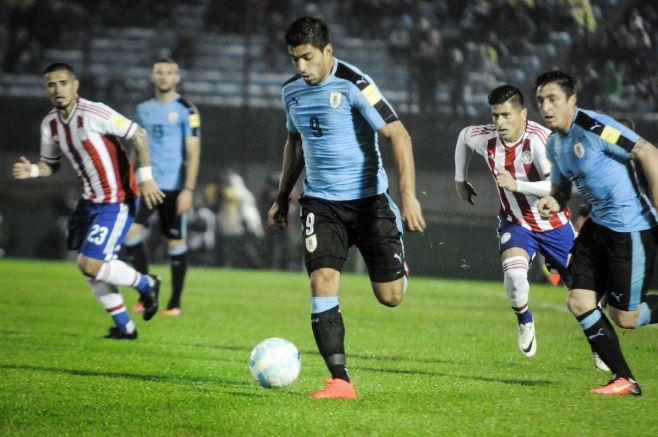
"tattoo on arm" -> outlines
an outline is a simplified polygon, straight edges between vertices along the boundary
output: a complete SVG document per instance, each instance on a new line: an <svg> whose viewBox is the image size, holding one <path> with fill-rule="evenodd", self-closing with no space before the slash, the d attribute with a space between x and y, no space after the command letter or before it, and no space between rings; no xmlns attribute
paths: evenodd
<svg viewBox="0 0 658 437"><path fill-rule="evenodd" d="M145 131L140 127L130 140L132 148L135 151L137 159L136 167L143 167L150 166L150 156L148 144L148 138Z"/></svg>

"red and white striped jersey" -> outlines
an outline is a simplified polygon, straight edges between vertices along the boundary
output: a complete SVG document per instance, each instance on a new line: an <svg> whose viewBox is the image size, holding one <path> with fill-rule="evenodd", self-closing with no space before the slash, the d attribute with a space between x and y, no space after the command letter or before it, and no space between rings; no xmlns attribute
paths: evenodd
<svg viewBox="0 0 658 437"><path fill-rule="evenodd" d="M532 182L550 180L550 164L546 157L545 144L551 131L533 121L528 121L523 135L515 144L507 144L499 136L493 124L485 125L469 126L462 130L458 141L463 141L465 145L484 157L495 181L496 175L496 167L505 168L517 181ZM533 195L510 191L499 187L500 209L500 219L510 221L536 232L540 232L556 229L569 222L570 213L568 209L555 214L547 220L541 218L537 209L538 197Z"/></svg>
<svg viewBox="0 0 658 437"><path fill-rule="evenodd" d="M121 138L130 139L137 130L138 125L106 105L78 98L75 106L67 120L62 120L56 109L51 110L41 123L41 160L50 164L59 163L63 153L68 157L82 182L83 198L96 203L125 203L136 197L138 189L133 170L124 147L120 142Z"/></svg>

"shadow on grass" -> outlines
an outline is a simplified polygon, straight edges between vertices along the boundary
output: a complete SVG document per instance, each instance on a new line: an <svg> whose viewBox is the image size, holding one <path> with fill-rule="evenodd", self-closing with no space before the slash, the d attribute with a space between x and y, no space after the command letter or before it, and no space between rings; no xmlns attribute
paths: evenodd
<svg viewBox="0 0 658 437"><path fill-rule="evenodd" d="M446 377L479 381L509 384L513 385L530 386L545 386L554 385L555 382L547 380L534 380L522 379L500 378L479 376L467 375L457 375L432 371L400 369L388 369L368 367L359 367L360 370L364 370L383 373L409 375L418 375L436 377Z"/></svg>
<svg viewBox="0 0 658 437"><path fill-rule="evenodd" d="M151 382L180 383L187 385L197 383L210 383L228 386L252 386L251 382L239 381L209 377L197 377L166 375L144 374L135 374L123 372L112 372L77 369L71 369L29 365L0 364L0 368L4 369L13 370L38 371L72 375L73 376L121 378Z"/></svg>

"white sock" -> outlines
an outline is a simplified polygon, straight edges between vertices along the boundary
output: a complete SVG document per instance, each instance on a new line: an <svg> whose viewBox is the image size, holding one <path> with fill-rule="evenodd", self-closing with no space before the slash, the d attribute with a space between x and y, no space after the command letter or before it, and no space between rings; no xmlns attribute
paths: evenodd
<svg viewBox="0 0 658 437"><path fill-rule="evenodd" d="M529 292L529 283L527 278L528 266L528 260L522 256L513 256L502 261L502 265L504 274L504 286L509 299L510 305L516 310L522 310L527 307Z"/></svg>
<svg viewBox="0 0 658 437"><path fill-rule="evenodd" d="M116 260L107 261L103 263L95 279L114 285L123 286L135 287L139 284L142 275L136 270L121 260L115 259Z"/></svg>

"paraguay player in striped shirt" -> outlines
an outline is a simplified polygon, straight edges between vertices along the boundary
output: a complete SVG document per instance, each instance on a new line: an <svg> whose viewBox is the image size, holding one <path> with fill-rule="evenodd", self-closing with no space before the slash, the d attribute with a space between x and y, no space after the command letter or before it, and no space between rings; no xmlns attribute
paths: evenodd
<svg viewBox="0 0 658 437"><path fill-rule="evenodd" d="M537 209L538 199L550 193L550 165L546 158L545 144L550 131L537 123L527 120L527 111L521 91L512 85L503 85L493 90L488 97L492 118L492 124L465 127L459 134L455 152L455 178L458 197L474 205L475 191L467 179L467 172L470 155L473 151L483 156L497 185L500 202L498 237L504 277L504 285L511 306L517 316L518 326L517 342L519 350L526 357L535 356L537 346L533 316L528 306L529 296L528 268L537 251L542 253L550 265L554 266L565 280L565 272L569 251L573 244L574 232L569 219L569 211L558 212L545 219L541 217Z"/></svg>
<svg viewBox="0 0 658 437"><path fill-rule="evenodd" d="M536 78L535 90L538 109L546 124L553 132L547 143L548 157L553 165L551 194L539 201L539 210L543 216L550 216L564 209L571 196L572 186L576 187L592 206L590 216L583 226L572 250L572 258L568 267L571 280L567 301L568 308L577 320L591 347L609 367L612 377L607 385L589 390L595 394L614 395L641 395L641 389L623 355L618 337L608 318L597 304L602 296L606 296L608 316L621 328L633 329L658 322L658 296L647 294L658 243L658 149L634 132L608 116L577 107L576 84L571 76L561 71L549 71Z"/></svg>
<svg viewBox="0 0 658 437"><path fill-rule="evenodd" d="M95 295L115 322L105 338L120 339L134 339L138 337L135 325L129 316L117 286L129 286L137 290L145 302L144 320L149 320L157 313L160 279L154 276L143 275L117 258L117 253L132 222L138 190L148 207L153 207L163 201L163 194L152 178L146 132L136 124L102 103L92 102L77 96L79 82L71 65L56 62L44 69L44 88L54 108L46 115L41 124L41 153L39 163L33 164L23 156L13 167L13 178L22 179L52 176L59 168L62 156L66 154L82 183L82 197L69 220L68 249L78 251L77 264ZM139 167L136 178L121 140L127 140L136 151Z"/></svg>
<svg viewBox="0 0 658 437"><path fill-rule="evenodd" d="M318 348L331 374L325 388L313 394L313 398L356 398L356 393L348 375L344 343L345 330L338 298L341 271L351 245L357 246L367 265L373 290L380 303L393 308L402 302L406 288L405 255L402 240L402 222L411 231L422 231L426 225L415 192L415 173L411 138L395 112L381 94L371 78L355 67L334 57L327 26L318 19L303 17L292 23L286 34L289 55L299 74L287 81L282 88L282 103L286 115L288 135L285 147L278 199L267 214L270 226L284 227L287 223L288 196L305 167L304 192L300 199L306 267L311 281L311 324ZM399 176L401 211L389 197L387 176L382 164L378 140L379 135L391 142Z"/></svg>

